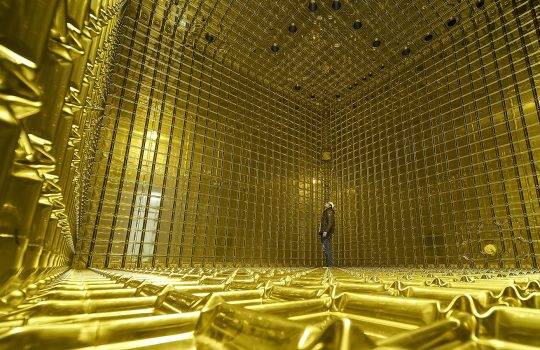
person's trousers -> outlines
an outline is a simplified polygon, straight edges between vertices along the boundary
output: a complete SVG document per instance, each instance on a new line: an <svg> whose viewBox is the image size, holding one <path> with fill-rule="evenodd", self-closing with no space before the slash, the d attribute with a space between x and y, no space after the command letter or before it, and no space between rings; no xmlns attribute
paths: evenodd
<svg viewBox="0 0 540 350"><path fill-rule="evenodd" d="M332 267L333 265L332 252L331 253L330 242L331 236L329 235L323 238L321 234L321 240L323 248L323 250L326 260L326 266L328 267Z"/></svg>

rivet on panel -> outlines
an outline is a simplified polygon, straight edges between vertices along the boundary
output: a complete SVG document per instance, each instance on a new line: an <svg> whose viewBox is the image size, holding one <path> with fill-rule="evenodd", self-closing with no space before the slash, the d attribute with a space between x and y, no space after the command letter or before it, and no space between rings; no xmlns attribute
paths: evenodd
<svg viewBox="0 0 540 350"><path fill-rule="evenodd" d="M209 41L207 42L211 43L215 41L215 37L209 33L206 33L205 37L206 41Z"/></svg>
<svg viewBox="0 0 540 350"><path fill-rule="evenodd" d="M455 17L451 17L446 23L448 27L452 27L457 23L457 19Z"/></svg>
<svg viewBox="0 0 540 350"><path fill-rule="evenodd" d="M308 5L308 9L313 12L317 10L318 7L315 1L316 0L311 0Z"/></svg>
<svg viewBox="0 0 540 350"><path fill-rule="evenodd" d="M297 26L293 23L292 22L290 26L289 24L288 30L290 33L294 33L297 32L298 29Z"/></svg>

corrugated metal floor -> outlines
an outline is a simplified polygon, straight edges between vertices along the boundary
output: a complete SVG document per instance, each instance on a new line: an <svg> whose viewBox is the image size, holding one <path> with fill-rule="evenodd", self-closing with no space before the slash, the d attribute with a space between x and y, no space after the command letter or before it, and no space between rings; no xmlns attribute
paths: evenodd
<svg viewBox="0 0 540 350"><path fill-rule="evenodd" d="M83 270L70 270L54 280L39 282L39 287L28 288L29 298L11 301L20 304L0 317L0 349L342 349L532 349L540 346L540 338L533 335L540 330L540 271L509 270L505 271L487 270L468 271L446 270L376 269L225 268L219 269L190 268L157 271Z"/></svg>

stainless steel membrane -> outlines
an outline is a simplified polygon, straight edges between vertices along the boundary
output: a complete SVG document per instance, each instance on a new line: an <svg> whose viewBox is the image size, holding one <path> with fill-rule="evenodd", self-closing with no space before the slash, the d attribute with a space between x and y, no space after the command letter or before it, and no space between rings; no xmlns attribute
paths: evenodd
<svg viewBox="0 0 540 350"><path fill-rule="evenodd" d="M503 271L486 270L480 271L396 269L248 268L186 268L163 270L114 270L108 269L70 270L49 283L40 282L24 291L28 296L6 300L15 307L0 318L0 344L1 348L84 349L185 349L278 349L533 349L540 346L538 338L540 290L539 273L525 270Z"/></svg>

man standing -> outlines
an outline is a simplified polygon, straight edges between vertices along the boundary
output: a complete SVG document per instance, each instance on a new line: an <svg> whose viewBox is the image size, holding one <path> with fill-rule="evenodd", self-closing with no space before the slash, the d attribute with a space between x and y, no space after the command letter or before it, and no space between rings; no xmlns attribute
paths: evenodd
<svg viewBox="0 0 540 350"><path fill-rule="evenodd" d="M332 267L333 265L332 255L330 247L330 240L334 231L335 224L334 213L334 203L330 202L326 202L324 206L325 208L322 214L321 224L319 233L323 247L323 251L325 255L326 259L326 267Z"/></svg>

